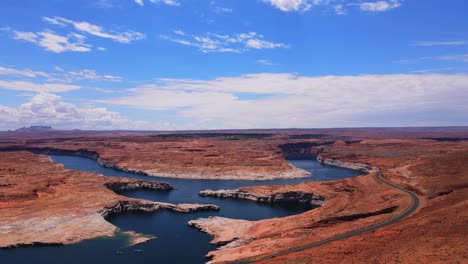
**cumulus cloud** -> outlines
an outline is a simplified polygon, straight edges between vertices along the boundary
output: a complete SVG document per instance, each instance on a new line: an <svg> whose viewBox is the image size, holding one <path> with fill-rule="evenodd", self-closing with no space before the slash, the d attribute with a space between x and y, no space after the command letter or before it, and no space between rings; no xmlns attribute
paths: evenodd
<svg viewBox="0 0 468 264"><path fill-rule="evenodd" d="M449 75L439 74L411 74L309 77L292 74L277 74L265 73L244 75L236 77L224 77L211 80L169 79L162 79L156 84L142 86L128 90L127 95L100 101L112 105L117 105L150 110L173 110L183 117L203 122L200 128L298 127L371 126L411 125L466 124L468 120L465 114L468 110L468 85L468 75L464 74ZM436 116L444 117L437 120Z"/></svg>
<svg viewBox="0 0 468 264"><path fill-rule="evenodd" d="M47 17L43 17L43 20L49 24L62 26L71 25L78 31L91 35L98 37L104 38L111 39L120 43L129 43L136 40L140 40L146 37L145 35L139 32L134 31L114 32L109 32L105 31L103 27L84 21L76 21L68 19L61 17L55 17L51 18Z"/></svg>
<svg viewBox="0 0 468 264"><path fill-rule="evenodd" d="M238 34L226 35L210 33L206 33L205 35L190 35L180 30L175 30L173 36L160 35L160 38L166 40L181 44L183 45L197 47L200 51L205 53L212 52L229 52L240 53L252 49L272 49L289 47L288 45L265 40L263 35L253 32Z"/></svg>
<svg viewBox="0 0 468 264"><path fill-rule="evenodd" d="M51 125L59 128L66 129L82 128L83 129L150 129L154 130L161 129L171 129L174 125L164 123L144 121L132 121L122 117L120 113L110 111L102 107L84 107L80 108L73 104L61 101L60 96L48 93L40 93L33 96L30 101L15 108L0 105L0 129L12 129L23 126L38 125Z"/></svg>

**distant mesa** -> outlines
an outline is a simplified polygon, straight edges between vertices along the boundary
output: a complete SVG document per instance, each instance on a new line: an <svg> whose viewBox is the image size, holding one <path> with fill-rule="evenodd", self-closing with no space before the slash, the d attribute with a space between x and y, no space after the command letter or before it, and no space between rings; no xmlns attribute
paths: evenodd
<svg viewBox="0 0 468 264"><path fill-rule="evenodd" d="M53 131L57 131L50 126L30 126L28 127L24 127L16 129L15 132L30 133L46 132Z"/></svg>

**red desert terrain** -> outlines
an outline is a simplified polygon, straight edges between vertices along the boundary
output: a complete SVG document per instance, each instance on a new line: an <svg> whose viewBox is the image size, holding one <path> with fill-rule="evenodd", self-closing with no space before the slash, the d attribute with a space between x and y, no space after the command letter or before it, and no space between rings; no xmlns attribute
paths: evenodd
<svg viewBox="0 0 468 264"><path fill-rule="evenodd" d="M468 263L468 128L413 128L409 129L361 129L226 131L162 134L147 132L70 132L50 131L41 133L15 132L0 133L0 209L0 247L34 244L69 244L93 237L114 235L116 228L104 220L104 215L125 210L155 210L164 208L181 211L201 209L218 209L209 205L173 205L126 198L112 192L122 188L151 188L161 190L172 188L161 183L110 178L91 173L66 170L61 165L50 162L47 156L29 153L59 153L91 157L104 165L124 170L168 177L234 179L264 179L304 177L306 172L289 165L284 158L316 158L323 163L362 170L363 176L327 182L310 182L292 185L245 187L234 190L207 190L200 194L205 195L272 203L291 198L320 207L298 215L257 221L236 220L216 217L191 221L189 224L213 235L213 242L222 245L218 250L208 253L213 263L239 262L296 263Z"/></svg>

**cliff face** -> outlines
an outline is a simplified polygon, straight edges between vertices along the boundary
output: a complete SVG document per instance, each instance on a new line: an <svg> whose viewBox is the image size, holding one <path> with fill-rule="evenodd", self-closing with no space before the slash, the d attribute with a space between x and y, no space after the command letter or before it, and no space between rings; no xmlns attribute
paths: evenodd
<svg viewBox="0 0 468 264"><path fill-rule="evenodd" d="M337 167L344 168L361 171L361 172L368 173L374 170L377 170L377 168L371 166L366 164L348 161L344 161L336 159L330 158L325 158L321 155L317 155L317 159L320 163Z"/></svg>
<svg viewBox="0 0 468 264"><path fill-rule="evenodd" d="M139 211L148 212L157 210L166 209L182 212L189 212L199 210L219 210L218 206L210 205L185 204L177 205L128 198L118 195L109 189L127 190L139 188L148 188L158 191L167 191L173 187L164 183L105 177L97 174L79 171L71 171L64 169L62 165L51 162L47 156L37 155L27 152L0 152L0 247L10 247L27 245L50 244L71 244L84 240L104 236L113 236L117 228L105 220L106 215L128 211Z"/></svg>
<svg viewBox="0 0 468 264"><path fill-rule="evenodd" d="M271 204L275 203L280 204L280 203L287 204L297 204L309 206L313 207L317 207L323 205L324 201L324 197L310 193L299 191L289 191L277 193L273 193L266 196L257 195L241 189L235 190L220 190L216 191L210 190L205 190L200 192L199 195L204 196L223 198L238 199L249 200L254 201L260 203L267 203Z"/></svg>
<svg viewBox="0 0 468 264"><path fill-rule="evenodd" d="M288 143L279 145L279 149L280 148L284 157L284 158L294 160L315 159L322 149L320 146L333 143L333 141L328 142L326 141L324 142L320 141L318 142L304 142Z"/></svg>
<svg viewBox="0 0 468 264"><path fill-rule="evenodd" d="M106 187L115 192L128 191L139 189L143 189L161 191L165 191L174 190L173 186L163 182L153 182L149 181L135 180L136 181L129 182L125 182L119 181L109 182L105 184Z"/></svg>

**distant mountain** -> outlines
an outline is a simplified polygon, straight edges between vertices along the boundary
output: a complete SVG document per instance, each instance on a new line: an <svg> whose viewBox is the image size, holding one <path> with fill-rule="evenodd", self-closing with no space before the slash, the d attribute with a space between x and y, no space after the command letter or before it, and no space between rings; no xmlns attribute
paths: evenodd
<svg viewBox="0 0 468 264"><path fill-rule="evenodd" d="M57 131L50 126L31 126L29 127L24 127L16 129L15 132L30 133L37 133L44 132Z"/></svg>

